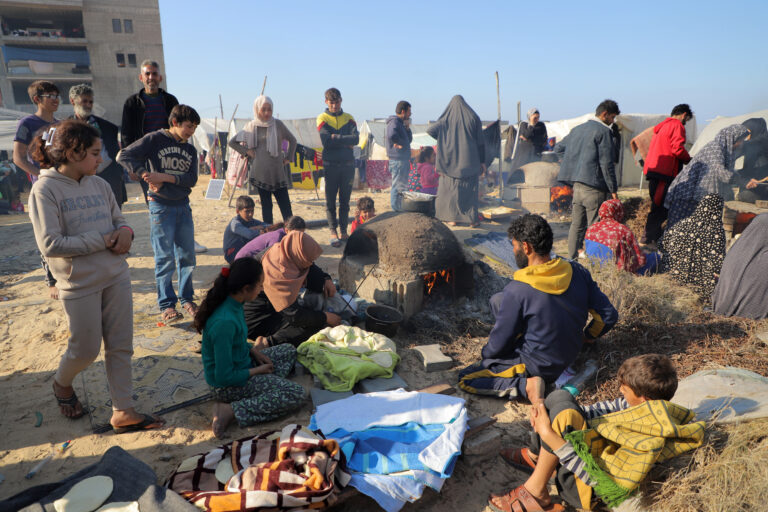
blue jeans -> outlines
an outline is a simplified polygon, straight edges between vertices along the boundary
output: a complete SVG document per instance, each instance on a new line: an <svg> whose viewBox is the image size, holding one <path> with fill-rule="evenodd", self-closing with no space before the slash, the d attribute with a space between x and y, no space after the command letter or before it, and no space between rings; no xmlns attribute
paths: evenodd
<svg viewBox="0 0 768 512"><path fill-rule="evenodd" d="M159 306L161 311L175 306L178 300L173 287L173 278L174 270L178 270L179 292L182 304L194 301L194 292L192 275L196 262L194 247L194 224L189 204L170 206L161 204L155 201L149 201L148 205L150 216L150 237L155 259L155 274Z"/></svg>
<svg viewBox="0 0 768 512"><path fill-rule="evenodd" d="M388 168L392 178L391 191L391 207L393 211L401 211L401 200L399 196L399 193L407 190L407 186L409 173L410 164L409 160L397 160L389 159Z"/></svg>

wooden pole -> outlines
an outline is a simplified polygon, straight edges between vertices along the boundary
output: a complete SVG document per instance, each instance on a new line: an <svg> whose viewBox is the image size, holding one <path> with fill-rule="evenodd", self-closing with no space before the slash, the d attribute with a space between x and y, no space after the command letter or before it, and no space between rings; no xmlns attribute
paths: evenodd
<svg viewBox="0 0 768 512"><path fill-rule="evenodd" d="M263 95L265 90L267 79L267 75L265 75L261 92L261 95Z"/></svg>
<svg viewBox="0 0 768 512"><path fill-rule="evenodd" d="M223 108L222 97L220 93L219 96L220 108L220 112L222 119L226 118L224 116Z"/></svg>
<svg viewBox="0 0 768 512"><path fill-rule="evenodd" d="M499 154L499 162L498 166L499 172L499 183L500 187L499 204L503 203L504 188L503 169L503 152L501 148L501 117L500 94L499 74L497 70L495 73L497 98L497 119L500 137Z"/></svg>

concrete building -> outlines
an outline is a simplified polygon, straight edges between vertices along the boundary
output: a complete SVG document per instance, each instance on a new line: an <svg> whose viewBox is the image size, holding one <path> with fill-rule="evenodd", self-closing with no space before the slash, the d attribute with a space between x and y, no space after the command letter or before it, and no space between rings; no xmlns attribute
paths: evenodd
<svg viewBox="0 0 768 512"><path fill-rule="evenodd" d="M35 109L28 96L27 88L33 81L43 79L52 81L60 87L62 99L56 118L71 116L72 108L68 100L69 87L79 83L89 83L94 87L96 96L95 113L119 125L121 121L122 107L127 97L139 91L142 86L138 79L139 66L143 60L150 59L159 62L164 76L164 61L158 0L0 0L0 106L32 113Z"/></svg>

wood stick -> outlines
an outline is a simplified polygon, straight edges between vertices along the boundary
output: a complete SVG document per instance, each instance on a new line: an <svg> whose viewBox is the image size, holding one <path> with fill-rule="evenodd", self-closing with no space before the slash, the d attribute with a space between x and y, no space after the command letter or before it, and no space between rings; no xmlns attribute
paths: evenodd
<svg viewBox="0 0 768 512"><path fill-rule="evenodd" d="M261 95L263 95L265 90L267 79L267 75L265 75L261 92Z"/></svg>

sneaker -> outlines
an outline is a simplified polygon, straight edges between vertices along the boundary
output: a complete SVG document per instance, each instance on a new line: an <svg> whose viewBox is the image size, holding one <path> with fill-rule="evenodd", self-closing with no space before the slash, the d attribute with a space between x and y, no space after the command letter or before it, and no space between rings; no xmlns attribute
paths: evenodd
<svg viewBox="0 0 768 512"><path fill-rule="evenodd" d="M207 247L203 246L204 245L198 244L195 240L194 245L194 249L195 253L203 253L207 252Z"/></svg>

